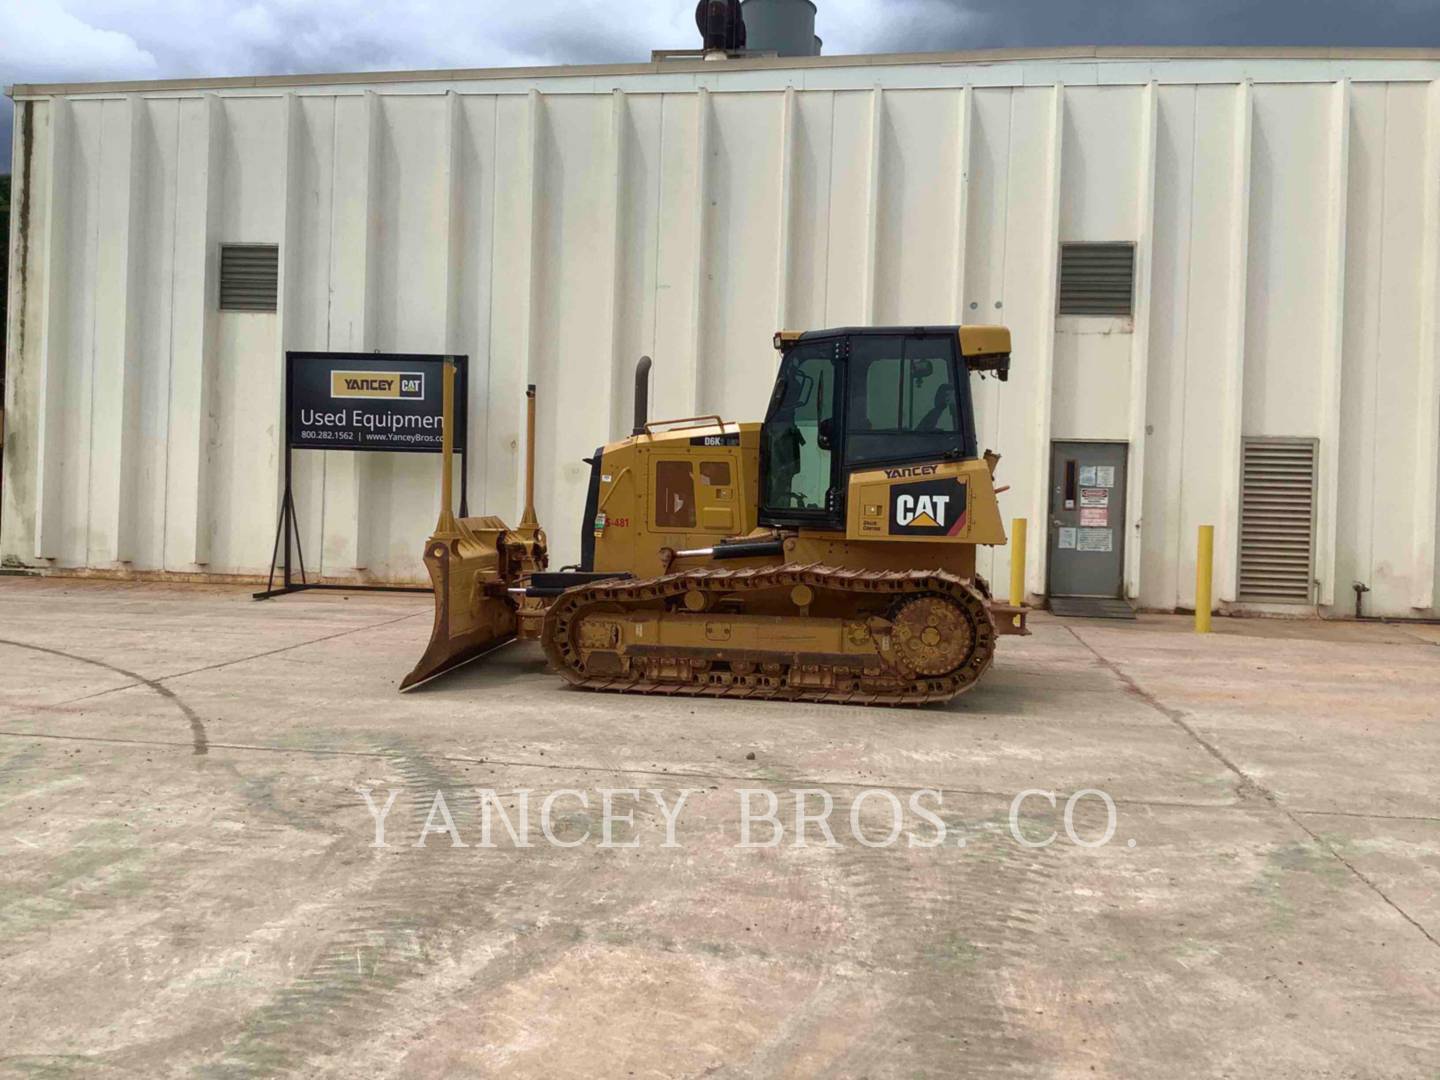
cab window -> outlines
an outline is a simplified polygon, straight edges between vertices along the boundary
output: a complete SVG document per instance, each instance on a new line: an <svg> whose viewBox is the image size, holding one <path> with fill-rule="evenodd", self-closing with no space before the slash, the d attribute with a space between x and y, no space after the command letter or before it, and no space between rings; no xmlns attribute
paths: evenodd
<svg viewBox="0 0 1440 1080"><path fill-rule="evenodd" d="M959 455L963 449L961 390L956 381L954 339L949 335L858 335L853 341L850 361L847 464Z"/></svg>

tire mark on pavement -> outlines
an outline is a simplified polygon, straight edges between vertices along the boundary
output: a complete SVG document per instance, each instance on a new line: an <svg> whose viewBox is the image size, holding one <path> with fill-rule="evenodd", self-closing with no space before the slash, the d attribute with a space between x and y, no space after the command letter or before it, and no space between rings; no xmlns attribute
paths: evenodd
<svg viewBox="0 0 1440 1080"><path fill-rule="evenodd" d="M406 838L387 840L388 852L376 852L375 876L364 892L333 908L334 928L307 966L251 1012L193 1066L193 1074L218 1079L355 1073L350 1055L362 1052L384 1027L409 1033L425 1030L437 1013L455 1005L436 990L455 978L484 998L550 964L577 943L564 921L547 929L529 894L508 890L513 864L479 862L453 851L448 837L432 833L425 848L410 840L426 825L435 792L444 791L451 812L468 817L475 801L472 781L403 738L388 738L371 751L388 764L387 786L403 792L394 810L408 815L409 828L391 816L387 826ZM543 891L551 896L579 888L591 867L580 859L556 859L542 868ZM357 791L347 788L337 804L369 817ZM353 842L369 844L368 826ZM379 790L376 803L384 806L385 792Z"/></svg>
<svg viewBox="0 0 1440 1080"><path fill-rule="evenodd" d="M181 711L187 720L191 729L193 755L204 755L208 753L208 740L203 722L199 716L180 696L157 680L151 679L137 672L96 659L42 646L6 639L0 639L0 644L50 655L103 669L132 680L131 686L144 686L165 699Z"/></svg>
<svg viewBox="0 0 1440 1080"><path fill-rule="evenodd" d="M49 707L56 708L89 700L139 686L165 682L222 669L231 666L273 656L369 630L381 628L431 613L427 610L416 612L397 618L349 629L250 655L165 675L150 681L136 675L138 681L129 685L110 688L59 702Z"/></svg>
<svg viewBox="0 0 1440 1080"><path fill-rule="evenodd" d="M207 755L210 745L203 720L180 696L164 684L170 681L288 652L369 630L382 628L429 612L414 612L404 616L345 630L270 650L153 678L108 662L43 646L7 639L0 639L0 644L47 654L76 662L92 665L130 679L128 683L46 705L35 707L49 711L131 689L146 688L168 700L180 710L189 723L192 735L192 750L195 755Z"/></svg>

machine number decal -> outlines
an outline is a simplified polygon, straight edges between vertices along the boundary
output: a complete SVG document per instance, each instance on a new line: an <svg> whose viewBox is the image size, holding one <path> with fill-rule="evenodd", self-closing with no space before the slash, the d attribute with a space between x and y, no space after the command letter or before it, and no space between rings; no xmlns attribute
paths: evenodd
<svg viewBox="0 0 1440 1080"><path fill-rule="evenodd" d="M690 445L694 447L738 447L740 443L740 437L738 433L715 436L705 436L695 437L690 440Z"/></svg>
<svg viewBox="0 0 1440 1080"><path fill-rule="evenodd" d="M967 521L967 486L953 478L897 485L890 493L889 529L891 535L916 536L955 536L965 529Z"/></svg>

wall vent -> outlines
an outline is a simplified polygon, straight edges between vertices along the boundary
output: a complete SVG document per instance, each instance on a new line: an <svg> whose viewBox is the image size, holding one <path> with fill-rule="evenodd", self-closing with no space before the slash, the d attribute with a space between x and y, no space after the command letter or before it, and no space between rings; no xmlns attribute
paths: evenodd
<svg viewBox="0 0 1440 1080"><path fill-rule="evenodd" d="M220 305L221 310L255 312L273 312L277 310L278 285L278 246L257 244L229 244L221 246L220 286Z"/></svg>
<svg viewBox="0 0 1440 1080"><path fill-rule="evenodd" d="M1243 439L1238 600L1247 602L1307 605L1312 602L1314 570L1313 563L1317 441L1308 439L1248 438Z"/></svg>
<svg viewBox="0 0 1440 1080"><path fill-rule="evenodd" d="M1058 314L1062 315L1129 316L1133 314L1135 245L1129 242L1083 243L1061 244Z"/></svg>

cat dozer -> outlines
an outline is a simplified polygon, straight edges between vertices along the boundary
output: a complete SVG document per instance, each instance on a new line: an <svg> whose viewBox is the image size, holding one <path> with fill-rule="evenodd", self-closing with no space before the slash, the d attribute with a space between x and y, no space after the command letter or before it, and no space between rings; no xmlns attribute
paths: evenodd
<svg viewBox="0 0 1440 1080"><path fill-rule="evenodd" d="M450 490L451 375L447 372L443 508L424 555L437 597L434 632L424 657L401 685L406 689L515 639L539 639L554 668L570 683L587 689L654 694L898 705L945 701L973 687L993 662L997 636L1026 633L1027 608L997 603L976 568L976 546L1006 543L993 477L1000 457L977 449L970 376L1008 378L1011 334L1001 326L858 328L775 335L780 369L764 423L731 423L715 415L657 422L648 421L649 359L636 372L636 424L630 438L599 448L591 459L579 566L549 573L546 537L534 514L534 387L530 389L525 513L514 531L497 518L454 518Z"/></svg>

